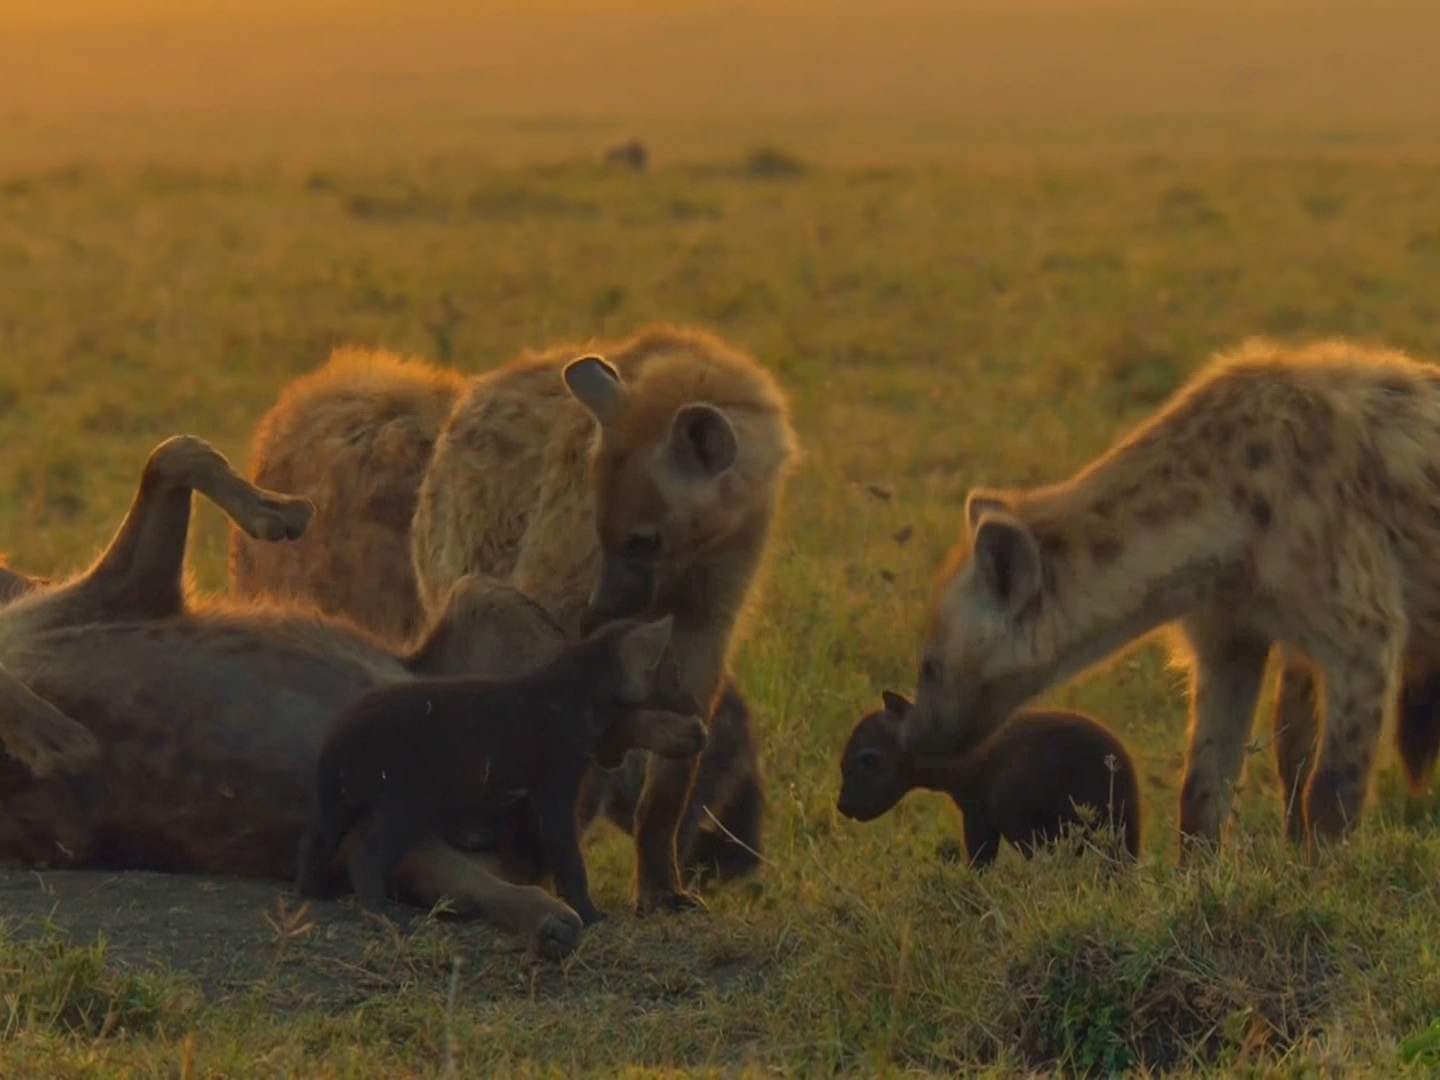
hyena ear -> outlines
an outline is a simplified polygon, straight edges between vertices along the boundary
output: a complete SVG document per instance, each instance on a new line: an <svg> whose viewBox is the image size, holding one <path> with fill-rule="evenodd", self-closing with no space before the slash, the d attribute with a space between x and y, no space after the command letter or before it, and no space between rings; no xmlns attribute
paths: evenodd
<svg viewBox="0 0 1440 1080"><path fill-rule="evenodd" d="M968 494L966 502L966 515L969 531L973 539L983 515L997 513L1010 513L1011 507L1005 497L997 492L976 488Z"/></svg>
<svg viewBox="0 0 1440 1080"><path fill-rule="evenodd" d="M626 387L614 367L596 354L572 360L563 370L563 379L572 396L592 414L602 427L614 419L626 394Z"/></svg>
<svg viewBox="0 0 1440 1080"><path fill-rule="evenodd" d="M673 626L673 616L668 615L656 621L641 623L624 635L619 646L620 662L628 678L637 684L646 682L659 665L670 639Z"/></svg>
<svg viewBox="0 0 1440 1080"><path fill-rule="evenodd" d="M898 717L903 717L913 707L913 703L903 695L889 690L883 690L881 696L884 707L887 712Z"/></svg>
<svg viewBox="0 0 1440 1080"><path fill-rule="evenodd" d="M979 580L1001 610L1012 613L1017 611L1038 594L1041 586L1041 564L1039 547L1034 535L1024 523L1007 513L987 512L980 520L974 536L974 560Z"/></svg>
<svg viewBox="0 0 1440 1080"><path fill-rule="evenodd" d="M721 410L709 404L697 403L684 406L673 417L670 438L670 448L682 469L693 474L710 478L720 475L734 464L738 451L738 442L734 428Z"/></svg>

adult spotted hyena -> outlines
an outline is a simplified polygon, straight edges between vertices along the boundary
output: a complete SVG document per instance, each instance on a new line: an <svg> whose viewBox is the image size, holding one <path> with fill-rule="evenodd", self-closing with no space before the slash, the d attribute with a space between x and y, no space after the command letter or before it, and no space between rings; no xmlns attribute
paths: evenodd
<svg viewBox="0 0 1440 1080"><path fill-rule="evenodd" d="M1218 842L1238 778L1268 655L1275 644L1285 647L1277 744L1284 785L1304 815L1291 834L1320 840L1343 838L1361 817L1383 718L1401 690L1404 667L1434 657L1440 639L1440 370L1397 353L1333 340L1294 350L1257 340L1217 358L1154 416L1067 482L1024 492L973 491L967 502L968 531L943 572L906 737L914 748L964 750L1014 709L1161 626L1176 624L1179 656L1192 668L1190 735L1181 799L1182 855Z"/></svg>
<svg viewBox="0 0 1440 1080"><path fill-rule="evenodd" d="M588 814L603 807L634 830L637 847L636 903L641 911L695 904L680 882L676 855L733 876L753 867L763 804L746 704L725 675L732 637L755 583L795 444L784 396L772 377L751 358L706 332L660 326L599 350L564 347L522 357L471 380L457 394L454 375L388 358L340 357L289 389L262 423L252 451L254 481L308 496L318 509L310 534L288 551L262 551L238 533L232 546L233 586L244 595L299 595L391 635L407 634L465 573L507 580L545 607L572 638L600 620L644 613L674 615L673 648L686 692L712 707L712 736L699 764L650 761L641 791L583 800ZM707 807L745 846L731 844L709 825ZM365 595L378 580L392 593L384 601ZM351 542L352 523L367 539Z"/></svg>

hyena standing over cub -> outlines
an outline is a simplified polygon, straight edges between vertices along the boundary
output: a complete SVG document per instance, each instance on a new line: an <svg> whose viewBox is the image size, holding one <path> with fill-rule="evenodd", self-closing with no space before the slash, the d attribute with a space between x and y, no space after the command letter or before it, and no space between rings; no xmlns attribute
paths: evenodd
<svg viewBox="0 0 1440 1080"><path fill-rule="evenodd" d="M1268 655L1279 644L1286 668L1277 703L1276 749L1292 836L1332 841L1347 834L1361 816L1385 714L1397 698L1408 663L1423 666L1440 648L1440 370L1395 352L1330 341L1295 350L1253 341L1215 360L1155 416L1070 480L1047 488L1012 493L973 492L967 502L968 533L943 576L905 737L912 747L958 751L980 739L1017 707L1163 625L1175 623L1192 676L1190 736L1181 797L1182 854L1219 841L1242 765Z"/></svg>
<svg viewBox="0 0 1440 1080"><path fill-rule="evenodd" d="M505 579L545 607L572 638L605 619L648 613L675 616L671 646L685 688L712 718L712 737L699 763L650 761L632 813L637 852L637 905L644 911L696 902L680 886L676 850L695 858L707 806L746 842L757 843L762 795L743 700L724 682L731 640L757 576L795 445L784 396L767 371L714 336L659 326L605 351L608 360L569 347L519 359L461 385L454 374L353 349L288 389L257 431L251 473L282 490L305 493L318 507L312 531L294 550L277 555L236 536L232 548L232 582L240 593L302 596L393 636L408 635L466 573Z"/></svg>

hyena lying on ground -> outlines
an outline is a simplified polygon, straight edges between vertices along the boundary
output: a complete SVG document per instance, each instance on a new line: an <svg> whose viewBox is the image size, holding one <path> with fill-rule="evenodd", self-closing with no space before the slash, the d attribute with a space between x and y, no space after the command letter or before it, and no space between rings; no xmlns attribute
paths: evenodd
<svg viewBox="0 0 1440 1080"><path fill-rule="evenodd" d="M1219 842L1241 766L1271 646L1284 646L1276 745L1295 836L1329 841L1345 836L1361 818L1384 715L1400 693L1406 664L1424 665L1440 648L1440 371L1395 352L1330 341L1295 350L1252 341L1215 361L1154 416L1074 477L1053 487L1010 493L974 491L966 504L970 535L956 549L942 577L906 735L909 745L931 751L964 751L1027 701L1165 624L1176 624L1180 654L1192 669L1191 723L1181 802L1182 855Z"/></svg>
<svg viewBox="0 0 1440 1080"><path fill-rule="evenodd" d="M570 347L522 357L472 380L384 355L346 349L321 370L290 385L256 431L251 474L260 485L310 496L318 508L316 524L303 542L279 548L232 534L232 582L239 595L300 596L400 641L461 575L473 572L510 582L542 604L572 639L603 619L645 614L675 616L674 649L684 684L711 716L711 737L698 763L651 760L638 796L628 790L628 771L585 804L634 829L637 851L636 904L644 912L699 904L682 886L677 861L739 877L757 864L764 798L746 704L725 673L733 635L756 582L783 483L796 452L785 398L771 376L752 359L707 333L659 326L603 350L607 360ZM709 827L712 812L740 844Z"/></svg>
<svg viewBox="0 0 1440 1080"><path fill-rule="evenodd" d="M398 654L346 624L297 607L193 602L186 594L183 571L193 491L201 491L251 536L272 542L301 536L312 514L308 502L259 490L234 473L219 453L198 438L178 437L159 445L145 465L135 500L113 540L92 567L66 583L34 583L0 611L0 736L8 755L0 759L0 856L36 865L199 872L291 880L321 734L333 716L368 690L423 674L485 674L513 669L530 627L533 605L504 586L467 577L458 582L429 636L412 653ZM507 882L513 870L485 852L463 852L455 844L496 841L467 827L459 838L427 841L398 868L394 881L401 894L427 907L449 896L460 913L481 914L520 935L546 955L564 954L578 941L581 920L568 906L541 888ZM625 742L655 747L646 736L651 714L629 713Z"/></svg>

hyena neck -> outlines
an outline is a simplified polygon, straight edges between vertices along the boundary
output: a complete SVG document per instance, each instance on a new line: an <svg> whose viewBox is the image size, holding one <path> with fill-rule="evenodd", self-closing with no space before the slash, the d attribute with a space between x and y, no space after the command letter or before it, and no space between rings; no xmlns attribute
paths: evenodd
<svg viewBox="0 0 1440 1080"><path fill-rule="evenodd" d="M1045 581L1034 637L1037 655L1048 659L1026 676L1031 694L1065 682L1155 631L1218 599L1244 574L1246 532L1233 506L1205 491L1190 491L1167 502L1134 478L1135 470L1099 470L1060 488L1035 494L1019 510L1034 532L1044 556Z"/></svg>
<svg viewBox="0 0 1440 1080"><path fill-rule="evenodd" d="M758 575L769 535L772 513L768 506L747 518L745 526L705 548L669 585L662 605L675 617L672 645L680 669L682 685L701 702L712 701L719 688L728 660L730 645Z"/></svg>

